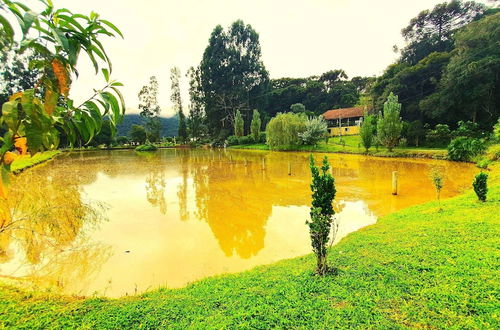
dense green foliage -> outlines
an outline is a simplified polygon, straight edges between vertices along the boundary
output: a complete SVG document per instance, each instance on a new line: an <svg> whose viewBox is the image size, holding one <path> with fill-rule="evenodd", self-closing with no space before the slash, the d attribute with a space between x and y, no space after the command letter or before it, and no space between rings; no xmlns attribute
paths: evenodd
<svg viewBox="0 0 500 330"><path fill-rule="evenodd" d="M481 172L475 176L473 183L473 187L476 194L478 198L481 202L485 202L487 198L488 189L487 185L488 175L487 173Z"/></svg>
<svg viewBox="0 0 500 330"><path fill-rule="evenodd" d="M292 149L301 143L301 139L299 135L305 131L307 118L304 114L284 113L278 113L275 117L271 119L266 128L266 142L272 150L281 150Z"/></svg>
<svg viewBox="0 0 500 330"><path fill-rule="evenodd" d="M316 256L316 273L320 275L325 275L329 268L327 264L327 254L328 252L327 245L330 239L330 233L333 224L333 235L332 240L334 240L337 231L337 227L333 217L335 213L333 209L333 202L336 192L334 179L329 171L330 165L326 156L324 158L322 163L321 170L316 166L312 153L310 159L310 167L312 178L312 182L310 186L312 194L312 204L310 214L311 219L305 222L309 228L311 241L311 245Z"/></svg>
<svg viewBox="0 0 500 330"><path fill-rule="evenodd" d="M498 261L498 238L500 234L500 186L491 187L488 202L479 204L472 192L442 202L443 212L436 212L437 201L409 208L379 219L376 224L349 235L330 251L327 261L339 270L336 275L322 277L313 275L311 271L315 264L314 254L255 268L250 271L210 278L176 290L160 289L135 297L116 299L59 297L51 294L26 292L6 286L0 286L0 327L13 328L190 328L355 328L496 328L498 324L498 271L494 266Z"/></svg>
<svg viewBox="0 0 500 330"><path fill-rule="evenodd" d="M133 124L129 133L130 139L131 141L136 143L143 144L148 138L146 130L143 126Z"/></svg>
<svg viewBox="0 0 500 330"><path fill-rule="evenodd" d="M146 120L141 116L137 114L126 114L123 116L123 120L117 127L117 135L128 135L133 125L137 125L146 126ZM161 125L161 137L168 137L177 136L179 123L178 116L171 117L160 117Z"/></svg>
<svg viewBox="0 0 500 330"><path fill-rule="evenodd" d="M419 120L426 125L447 124L453 127L461 120L478 122L483 129L491 129L499 115L499 94L500 48L499 25L500 14L494 9L488 10L484 5L470 1L454 1L436 5L434 9L421 12L402 32L407 43L401 52L401 58L387 68L383 75L377 78L370 91L374 101L375 109L380 110L385 99L391 91L398 95L402 104L402 118L407 121Z"/></svg>
<svg viewBox="0 0 500 330"><path fill-rule="evenodd" d="M447 148L448 154L449 159L456 161L471 161L475 157L482 154L486 151L486 145L482 140L463 136L455 138L451 141Z"/></svg>
<svg viewBox="0 0 500 330"><path fill-rule="evenodd" d="M385 146L391 151L398 143L400 138L403 125L401 119L400 115L401 105L398 101L398 97L391 92L384 104L383 112L378 119L377 124L377 138L380 143Z"/></svg>
<svg viewBox="0 0 500 330"><path fill-rule="evenodd" d="M154 145L150 143L145 143L147 144L140 145L135 148L135 151L141 152L156 151L157 151L158 148Z"/></svg>

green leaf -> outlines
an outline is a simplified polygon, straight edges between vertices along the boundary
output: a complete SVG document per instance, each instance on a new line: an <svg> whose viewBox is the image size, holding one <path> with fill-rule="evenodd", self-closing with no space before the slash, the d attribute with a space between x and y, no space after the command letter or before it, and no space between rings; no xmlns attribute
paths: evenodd
<svg viewBox="0 0 500 330"><path fill-rule="evenodd" d="M32 11L27 11L24 15L23 19L24 23L24 25L22 28L23 35L26 35L31 27L33 23L37 18L38 14Z"/></svg>
<svg viewBox="0 0 500 330"><path fill-rule="evenodd" d="M43 139L42 141L43 131L42 129L37 123L33 122L26 122L25 125L25 131L27 140L28 148L29 149L31 154L33 155L42 150L43 150Z"/></svg>
<svg viewBox="0 0 500 330"><path fill-rule="evenodd" d="M109 73L108 69L103 68L102 71L103 74L106 82L109 82Z"/></svg>
<svg viewBox="0 0 500 330"><path fill-rule="evenodd" d="M106 20L101 19L100 22L103 23L112 29L117 33L123 38L124 38L123 34L122 33L115 25L110 22Z"/></svg>
<svg viewBox="0 0 500 330"><path fill-rule="evenodd" d="M8 102L5 102L2 106L2 116L0 117L3 122L7 125L10 130L15 130L16 127L19 119L18 108L19 102L17 101L12 101Z"/></svg>
<svg viewBox="0 0 500 330"><path fill-rule="evenodd" d="M6 33L6 35L10 44L13 40L14 36L14 31L11 25L6 18L1 15L0 16L0 23Z"/></svg>

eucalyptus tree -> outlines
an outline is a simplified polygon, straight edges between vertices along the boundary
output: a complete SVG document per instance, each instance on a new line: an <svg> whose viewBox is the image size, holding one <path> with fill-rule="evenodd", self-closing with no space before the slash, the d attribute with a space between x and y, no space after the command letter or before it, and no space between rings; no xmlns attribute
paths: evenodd
<svg viewBox="0 0 500 330"><path fill-rule="evenodd" d="M249 25L245 25L243 21L237 20L226 31L219 25L212 31L208 45L205 50L199 67L201 88L208 128L211 135L216 136L223 130L230 132L234 122L235 109L239 109L244 117L250 116L250 109L259 108L265 101L269 78L261 57L261 50L258 33Z"/></svg>
<svg viewBox="0 0 500 330"><path fill-rule="evenodd" d="M148 84L143 86L140 91L138 95L139 103L138 107L140 111L140 116L146 120L146 127L148 135L148 139L152 141L157 141L160 139L161 127L160 115L161 109L158 102L158 93L159 87L158 82L155 76L151 76Z"/></svg>
<svg viewBox="0 0 500 330"><path fill-rule="evenodd" d="M170 72L171 88L171 100L174 106L174 110L179 117L178 136L181 141L186 141L188 136L187 131L186 119L183 110L182 100L181 96L180 85L180 77L181 75L179 67L173 67Z"/></svg>
<svg viewBox="0 0 500 330"><path fill-rule="evenodd" d="M187 123L190 137L194 139L194 140L198 140L206 134L205 116L204 109L203 96L203 92L201 88L201 83L200 72L199 68L191 67L186 75L189 79L189 113Z"/></svg>

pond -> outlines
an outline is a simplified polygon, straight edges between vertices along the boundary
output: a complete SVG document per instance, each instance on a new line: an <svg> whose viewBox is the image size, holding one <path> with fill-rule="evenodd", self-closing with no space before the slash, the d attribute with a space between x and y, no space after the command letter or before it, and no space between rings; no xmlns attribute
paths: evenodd
<svg viewBox="0 0 500 330"><path fill-rule="evenodd" d="M176 288L209 276L246 270L256 266L306 254L311 252L307 225L310 201L308 153L229 150L179 149L164 149L154 153L141 154L128 150L65 153L52 162L27 171L15 178L7 202L11 214L0 226L0 278L36 288L76 295L94 295L116 297L135 294L162 287ZM468 188L477 169L469 164L432 160L379 158L356 155L328 154L337 188L335 207L339 223L337 241L349 233L376 222L379 217L409 206L436 199L436 195L428 174L432 167L438 167L446 176L441 198L451 197ZM399 172L399 195L391 195L391 171ZM325 155L315 154L318 161Z"/></svg>

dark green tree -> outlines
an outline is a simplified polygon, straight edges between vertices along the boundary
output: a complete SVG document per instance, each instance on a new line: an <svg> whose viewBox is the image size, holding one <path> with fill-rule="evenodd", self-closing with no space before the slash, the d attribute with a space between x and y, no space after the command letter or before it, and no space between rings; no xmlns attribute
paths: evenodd
<svg viewBox="0 0 500 330"><path fill-rule="evenodd" d="M250 109L259 108L265 103L268 86L268 73L261 59L261 51L258 34L250 25L246 25L239 19L231 25L226 32L220 25L215 27L209 39L209 44L204 52L200 67L200 79L206 118L210 135L217 136L223 129L232 131L234 110L239 109L244 117L250 117Z"/></svg>
<svg viewBox="0 0 500 330"><path fill-rule="evenodd" d="M234 135L238 137L240 137L244 136L244 120L239 110L236 110L236 112L234 118Z"/></svg>
<svg viewBox="0 0 500 330"><path fill-rule="evenodd" d="M131 141L136 143L143 144L145 143L148 137L147 138L147 133L145 127L140 125L132 125L131 129L129 133L130 139Z"/></svg>
<svg viewBox="0 0 500 330"><path fill-rule="evenodd" d="M435 6L432 10L425 10L421 12L414 18L410 21L409 25L402 30L402 34L408 44L402 51L402 60L407 63L413 65L433 52L447 52L451 50L453 46L453 42L452 37L454 32L461 27L478 18L485 12L486 7L482 4L470 1L453 0L449 2L444 2Z"/></svg>
<svg viewBox="0 0 500 330"><path fill-rule="evenodd" d="M485 202L487 198L487 194L488 190L487 185L488 174L483 172L481 172L475 176L475 178L473 182L473 187L476 194L478 198L481 202Z"/></svg>

